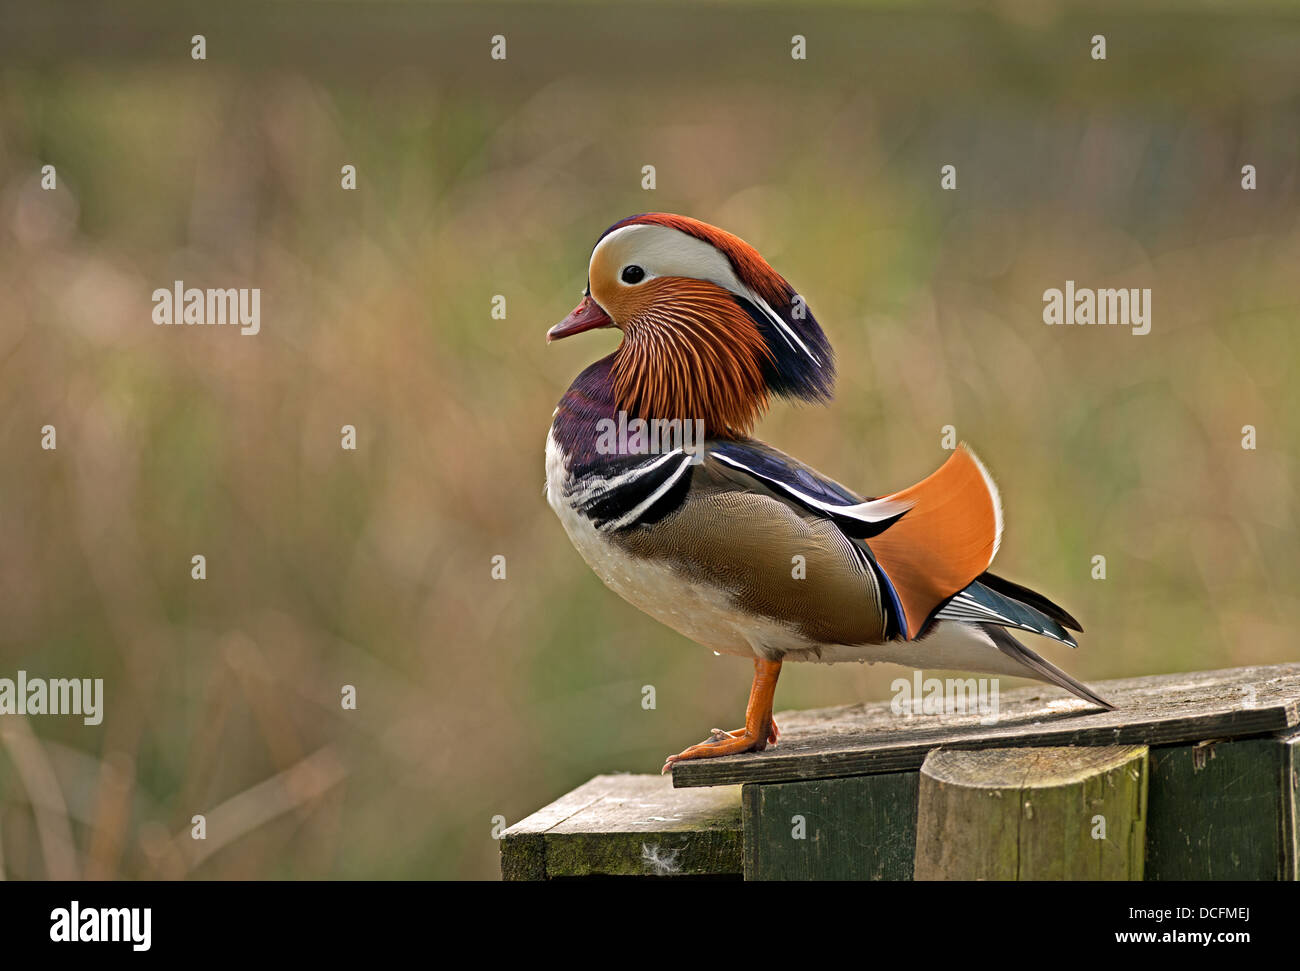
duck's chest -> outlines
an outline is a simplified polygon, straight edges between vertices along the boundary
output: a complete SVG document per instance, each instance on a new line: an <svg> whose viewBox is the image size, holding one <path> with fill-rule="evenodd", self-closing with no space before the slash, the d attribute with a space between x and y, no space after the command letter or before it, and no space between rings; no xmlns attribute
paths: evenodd
<svg viewBox="0 0 1300 971"><path fill-rule="evenodd" d="M609 530L610 521L591 517L584 509L583 497L590 494L590 484L574 482L563 451L553 431L548 436L546 452L546 495L574 546L600 580L630 603L693 640L721 653L752 656L750 629L754 619L736 607L728 592L689 576L665 559L646 557L630 551L620 540L617 530Z"/></svg>

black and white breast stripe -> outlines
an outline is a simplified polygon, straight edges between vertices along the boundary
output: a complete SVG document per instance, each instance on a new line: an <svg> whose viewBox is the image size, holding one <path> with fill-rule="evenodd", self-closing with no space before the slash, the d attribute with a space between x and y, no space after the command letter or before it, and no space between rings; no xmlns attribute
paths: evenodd
<svg viewBox="0 0 1300 971"><path fill-rule="evenodd" d="M589 519L604 533L657 523L682 505L690 486L692 471L692 456L678 449L661 455L634 458L602 463L600 472L589 472L578 477L568 491L567 497L576 510Z"/></svg>

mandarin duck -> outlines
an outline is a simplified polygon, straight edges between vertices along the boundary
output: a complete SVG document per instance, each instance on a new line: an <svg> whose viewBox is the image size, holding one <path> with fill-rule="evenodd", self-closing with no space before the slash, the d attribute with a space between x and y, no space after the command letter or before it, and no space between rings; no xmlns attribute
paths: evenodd
<svg viewBox="0 0 1300 971"><path fill-rule="evenodd" d="M664 771L678 761L764 750L780 736L772 715L776 682L785 661L878 662L1031 678L1056 685L1099 707L1113 706L1020 642L1009 630L1027 631L1072 646L1079 623L1041 594L988 572L999 545L1004 521L998 491L983 463L963 444L927 479L900 491L870 500L748 435L773 396L823 403L831 398L835 370L830 343L800 296L756 251L739 237L692 218L655 212L622 219L603 233L590 255L587 286L577 307L546 334L548 342L600 327L622 330L619 349L583 370L556 407L546 446L546 495L575 548L604 583L641 610L716 653L753 659L754 675L743 728L722 731L668 759ZM643 430L656 423L675 433L658 441Z"/></svg>

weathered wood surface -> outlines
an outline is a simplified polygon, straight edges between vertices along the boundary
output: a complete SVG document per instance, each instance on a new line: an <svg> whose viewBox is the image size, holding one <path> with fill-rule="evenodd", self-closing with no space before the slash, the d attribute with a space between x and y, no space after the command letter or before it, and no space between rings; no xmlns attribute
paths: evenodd
<svg viewBox="0 0 1300 971"><path fill-rule="evenodd" d="M916 833L918 773L912 772L839 779L743 786L744 878L748 880L908 880L912 878Z"/></svg>
<svg viewBox="0 0 1300 971"><path fill-rule="evenodd" d="M1106 713L1058 689L1037 685L1000 693L997 723L982 726L979 715L902 715L894 712L889 701L777 715L783 734L779 745L764 752L679 763L673 769L674 786L687 787L829 778L918 769L930 751L939 747L977 748L1058 745L1153 745L1197 742L1210 738L1236 738L1277 732L1300 725L1300 663L1095 682L1092 687L1118 707Z"/></svg>
<svg viewBox="0 0 1300 971"><path fill-rule="evenodd" d="M501 837L502 876L507 880L532 880L592 876L729 876L739 879L743 874L740 787L685 791L673 789L669 777L657 775L600 775L506 830Z"/></svg>
<svg viewBox="0 0 1300 971"><path fill-rule="evenodd" d="M1284 854L1283 879L1300 881L1300 731L1285 735L1282 783L1285 801L1282 838Z"/></svg>
<svg viewBox="0 0 1300 971"><path fill-rule="evenodd" d="M1289 732L1278 736L1234 741L1208 741L1198 745L1153 749L1149 806L1147 880L1300 880L1297 810L1300 798L1300 732Z"/></svg>
<svg viewBox="0 0 1300 971"><path fill-rule="evenodd" d="M930 752L920 772L914 879L919 880L1142 880L1144 862L1148 751L1147 746L1105 746L1097 747L1053 747Z"/></svg>

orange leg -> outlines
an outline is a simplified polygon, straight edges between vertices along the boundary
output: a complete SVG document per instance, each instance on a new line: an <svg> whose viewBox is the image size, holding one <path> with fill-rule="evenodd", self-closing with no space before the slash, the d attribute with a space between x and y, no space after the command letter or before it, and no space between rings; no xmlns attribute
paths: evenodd
<svg viewBox="0 0 1300 971"><path fill-rule="evenodd" d="M755 672L748 704L744 728L729 732L713 729L709 739L668 758L661 772L668 772L676 762L692 759L715 757L750 751L763 751L769 742L775 743L780 736L773 717L774 694L781 667L781 661L769 661L756 658L754 662Z"/></svg>

